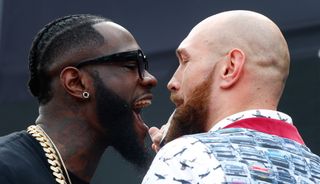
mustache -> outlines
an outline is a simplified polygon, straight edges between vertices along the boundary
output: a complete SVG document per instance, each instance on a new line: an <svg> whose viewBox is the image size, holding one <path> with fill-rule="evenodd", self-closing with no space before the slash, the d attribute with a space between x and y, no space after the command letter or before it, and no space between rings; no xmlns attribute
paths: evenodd
<svg viewBox="0 0 320 184"><path fill-rule="evenodd" d="M177 106L178 106L184 103L184 99L180 97L176 94L171 93L170 98L171 101Z"/></svg>

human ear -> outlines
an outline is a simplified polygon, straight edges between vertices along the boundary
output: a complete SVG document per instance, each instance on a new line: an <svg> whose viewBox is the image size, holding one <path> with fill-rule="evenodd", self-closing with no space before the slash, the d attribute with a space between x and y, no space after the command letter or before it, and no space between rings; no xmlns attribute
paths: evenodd
<svg viewBox="0 0 320 184"><path fill-rule="evenodd" d="M68 93L72 96L76 97L77 98L83 98L83 93L84 91L89 92L87 88L87 81L85 75L82 74L77 68L73 67L69 66L71 67L66 67L61 71L60 76L60 81L62 85L66 91Z"/></svg>
<svg viewBox="0 0 320 184"><path fill-rule="evenodd" d="M223 69L221 74L222 82L220 86L222 87L220 88L228 88L232 86L237 82L240 77L242 73L243 67L245 60L245 54L241 51L243 50L237 49L235 48L230 51L227 56L227 60L224 62Z"/></svg>

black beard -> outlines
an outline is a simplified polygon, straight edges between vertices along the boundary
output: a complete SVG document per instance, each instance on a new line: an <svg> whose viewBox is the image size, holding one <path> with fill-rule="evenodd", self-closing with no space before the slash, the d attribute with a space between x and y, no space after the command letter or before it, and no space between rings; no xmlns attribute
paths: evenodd
<svg viewBox="0 0 320 184"><path fill-rule="evenodd" d="M151 157L148 153L144 145L139 142L137 134L134 127L133 112L130 104L129 104L118 95L104 85L100 76L96 74L92 76L95 80L94 84L96 89L97 116L99 121L106 131L108 140L113 147L128 161L134 164L139 169L145 170L144 169L149 166L149 162L151 161Z"/></svg>
<svg viewBox="0 0 320 184"><path fill-rule="evenodd" d="M205 81L201 84L195 88L190 99L183 105L177 108L175 113L173 117L165 139L165 144L181 136L190 134L201 133L206 131L206 127L208 116L208 104L210 97L210 88L212 84L212 77L213 73L211 73ZM175 99L178 100L180 99Z"/></svg>

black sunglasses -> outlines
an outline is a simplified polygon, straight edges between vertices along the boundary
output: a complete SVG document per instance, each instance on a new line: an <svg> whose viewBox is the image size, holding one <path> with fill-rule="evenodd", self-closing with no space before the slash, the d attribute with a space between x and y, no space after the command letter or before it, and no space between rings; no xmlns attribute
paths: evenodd
<svg viewBox="0 0 320 184"><path fill-rule="evenodd" d="M143 79L144 77L145 70L149 69L148 68L148 61L146 57L141 50L133 50L135 51L130 51L117 53L105 56L100 57L93 59L83 61L74 66L77 68L78 68L82 67L86 65L96 64L100 64L108 62L119 62L132 61L136 61L138 65L138 70L140 79Z"/></svg>

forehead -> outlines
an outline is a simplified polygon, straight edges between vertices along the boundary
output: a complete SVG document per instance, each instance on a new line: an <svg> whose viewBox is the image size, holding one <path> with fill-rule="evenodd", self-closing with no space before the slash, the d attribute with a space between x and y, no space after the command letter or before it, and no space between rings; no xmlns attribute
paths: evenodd
<svg viewBox="0 0 320 184"><path fill-rule="evenodd" d="M116 53L140 49L139 45L137 43L131 34L131 33L121 26L115 23L111 22L102 22L92 25L92 26L101 37L101 41L91 45L89 44L84 45L77 48L72 48L59 57L50 67L50 69L55 71L69 65L73 65L79 62L99 57Z"/></svg>
<svg viewBox="0 0 320 184"><path fill-rule="evenodd" d="M201 36L193 34L189 34L180 44L176 51L177 56L182 57L190 57L193 55L195 55L204 51L207 49L206 46L207 43L203 40Z"/></svg>
<svg viewBox="0 0 320 184"><path fill-rule="evenodd" d="M133 50L136 50L140 48L136 41L129 31L127 30L123 27L113 22L102 22L92 26L104 39L104 44L102 45L98 48L97 49L105 55Z"/></svg>

